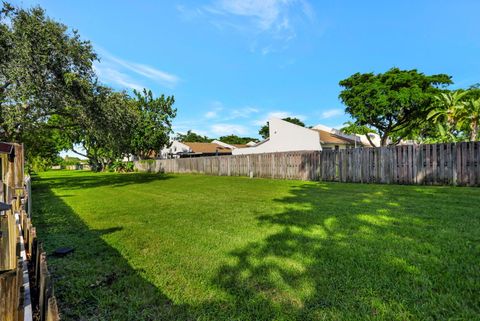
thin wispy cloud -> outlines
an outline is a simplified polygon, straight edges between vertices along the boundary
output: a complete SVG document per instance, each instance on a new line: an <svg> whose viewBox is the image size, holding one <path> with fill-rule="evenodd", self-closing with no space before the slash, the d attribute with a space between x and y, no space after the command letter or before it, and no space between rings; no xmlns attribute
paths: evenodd
<svg viewBox="0 0 480 321"><path fill-rule="evenodd" d="M184 5L177 5L177 9L181 16L186 20L191 20L197 18L205 19L219 30L232 30L242 33L250 38L250 42L249 47L251 51L266 55L272 52L276 52L286 48L285 43L295 38L297 34L297 27L298 21L307 21L313 22L315 19L315 14L313 9L307 0L215 0L208 4L200 7L188 7Z"/></svg>
<svg viewBox="0 0 480 321"><path fill-rule="evenodd" d="M337 108L333 109L327 110L321 113L321 119L327 119L344 115L344 113L343 109Z"/></svg>
<svg viewBox="0 0 480 321"><path fill-rule="evenodd" d="M130 61L120 58L101 48L99 49L100 62L95 64L95 70L102 81L120 86L138 90L145 87L143 83L152 81L164 87L173 88L177 85L180 80L178 76L149 65Z"/></svg>
<svg viewBox="0 0 480 321"><path fill-rule="evenodd" d="M252 115L260 112L261 111L257 108L248 106L239 109L235 109L230 111L230 115L226 118L230 119L247 118L248 118L252 116Z"/></svg>
<svg viewBox="0 0 480 321"><path fill-rule="evenodd" d="M97 75L103 82L119 86L124 88L133 89L139 91L144 90L142 89L146 87L140 83L135 81L128 75L121 72L114 68L96 63L94 65L94 70Z"/></svg>
<svg viewBox="0 0 480 321"><path fill-rule="evenodd" d="M248 133L248 129L245 126L236 124L226 124L218 123L220 124L215 124L210 127L210 131L214 134L220 136L233 134L238 135L244 135Z"/></svg>
<svg viewBox="0 0 480 321"><path fill-rule="evenodd" d="M209 109L204 115L205 118L207 119L211 119L218 118L221 112L224 108L223 104L222 103L218 101L215 101L211 103L210 111Z"/></svg>
<svg viewBox="0 0 480 321"><path fill-rule="evenodd" d="M272 111L274 112L270 112L263 117L263 118L255 120L252 124L259 126L265 125L268 120L273 117L283 119L288 117L293 118L297 118L302 121L304 121L308 118L304 115L298 114L294 114L290 112L284 111Z"/></svg>
<svg viewBox="0 0 480 321"><path fill-rule="evenodd" d="M218 116L218 112L216 111L209 111L205 113L205 118L209 119L216 118Z"/></svg>
<svg viewBox="0 0 480 321"><path fill-rule="evenodd" d="M232 134L243 136L245 135L249 136L256 135L258 128L251 124L251 118L255 115L261 112L261 109L253 106L246 106L237 108L233 108L226 106L220 101L212 101L209 105L209 109L199 117L191 119L174 120L174 130L177 132L185 132L190 129L198 133L202 132L205 135L212 138Z"/></svg>
<svg viewBox="0 0 480 321"><path fill-rule="evenodd" d="M212 102L210 109L203 115L207 119L216 119L220 121L228 121L243 118L249 118L253 114L261 112L258 108L247 106L239 108L231 108L225 107L223 103L219 101Z"/></svg>

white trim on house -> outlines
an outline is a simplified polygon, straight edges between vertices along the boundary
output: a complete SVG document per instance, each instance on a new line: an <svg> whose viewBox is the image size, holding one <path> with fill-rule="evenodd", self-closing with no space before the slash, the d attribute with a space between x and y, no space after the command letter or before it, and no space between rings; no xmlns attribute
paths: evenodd
<svg viewBox="0 0 480 321"><path fill-rule="evenodd" d="M237 148L238 148L238 147L228 144L218 140L214 140L210 143L213 143L219 145L223 147L232 149L233 150Z"/></svg>

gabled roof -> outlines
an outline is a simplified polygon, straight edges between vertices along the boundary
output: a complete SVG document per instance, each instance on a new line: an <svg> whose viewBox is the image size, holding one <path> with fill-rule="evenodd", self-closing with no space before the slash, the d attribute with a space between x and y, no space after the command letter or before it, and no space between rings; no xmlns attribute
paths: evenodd
<svg viewBox="0 0 480 321"><path fill-rule="evenodd" d="M249 146L246 144L232 144L234 147L239 148L245 148Z"/></svg>
<svg viewBox="0 0 480 321"><path fill-rule="evenodd" d="M217 144L213 143L209 143L187 142L182 142L183 144L188 146L191 150L192 153L212 153L225 154L227 153L229 154L233 151L229 148L227 148Z"/></svg>
<svg viewBox="0 0 480 321"><path fill-rule="evenodd" d="M320 139L321 143L326 144L355 144L355 140L340 136L321 129L311 129L313 130L317 132L318 132Z"/></svg>

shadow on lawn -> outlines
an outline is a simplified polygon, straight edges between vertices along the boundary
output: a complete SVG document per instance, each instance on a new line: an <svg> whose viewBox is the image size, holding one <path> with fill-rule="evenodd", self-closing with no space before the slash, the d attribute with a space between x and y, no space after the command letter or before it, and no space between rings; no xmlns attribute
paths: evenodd
<svg viewBox="0 0 480 321"><path fill-rule="evenodd" d="M47 183L52 189L59 188L71 190L92 188L105 186L118 187L126 186L132 184L139 184L148 183L154 181L171 179L173 176L157 173L125 173L121 174L115 173L102 173L88 172L86 175L85 172L73 172L74 175L66 176L55 176L47 178L41 178L42 182ZM76 175L74 174L82 174L80 175Z"/></svg>
<svg viewBox="0 0 480 321"><path fill-rule="evenodd" d="M475 278L480 277L475 270L475 260L467 261L472 254L467 242L476 242L472 228L467 234L466 221L476 213L473 206L468 213L460 214L447 210L449 197L461 196L462 191L458 189L426 188L430 193L412 192L416 187L398 186L334 184L306 184L293 189L290 196L276 201L286 204L289 210L279 214L259 217L259 224L277 228L277 232L268 236L260 242L254 242L229 254L237 259L235 264L222 266L214 282L236 299L234 306L227 308L236 316L245 320L273 320L398 319L472 319L479 313L475 295ZM479 201L479 193L473 194L472 201ZM454 213L458 215L458 219L447 217Z"/></svg>
<svg viewBox="0 0 480 321"><path fill-rule="evenodd" d="M142 277L142 271L133 269L126 260L119 252L104 241L103 237L121 231L122 227L116 227L100 230L91 230L67 204L51 192L50 188L52 181L48 179L36 180L32 191L35 196L35 206L33 219L40 238L44 242L47 253L53 252L56 248L64 246L75 248L75 252L62 258L48 256L48 265L53 278L55 293L60 310L62 320L73 320L77 321L90 320L119 320L189 320L193 319L185 306L175 305L158 289ZM142 175L141 179L152 179ZM131 181L139 182L136 178ZM81 180L85 183L89 180ZM107 184L106 180L101 183Z"/></svg>
<svg viewBox="0 0 480 321"><path fill-rule="evenodd" d="M254 320L437 319L473 319L478 311L475 283L479 271L465 271L471 267L464 263L465 258L471 256L471 248L465 244L475 244L473 227L465 226L469 216L475 217L475 209L465 209L454 218L455 204L449 203L449 198L461 196L467 189L434 188L349 184L305 184L292 188L288 197L276 200L287 208L282 213L260 216L257 223L262 227L271 227L272 234L230 253L236 262L221 267L211 283L228 295L224 301L215 300L194 306L175 304L159 289L145 279L142 271L133 269L122 255L103 240L105 236L113 237L120 229L90 230L71 208L48 189L61 182L43 178L34 188L36 207L40 212L35 213L34 220L40 238L45 240L49 252L60 246L73 246L77 251L64 258L48 258L56 284L56 293L64 320ZM116 184L123 185L125 177L91 175L84 178L62 178L62 188L67 189ZM129 179L129 183L146 182L160 177L140 174ZM471 193L471 202L479 202L479 193ZM459 275L468 277L466 281L459 280ZM48 216L42 215L42 211L51 211Z"/></svg>

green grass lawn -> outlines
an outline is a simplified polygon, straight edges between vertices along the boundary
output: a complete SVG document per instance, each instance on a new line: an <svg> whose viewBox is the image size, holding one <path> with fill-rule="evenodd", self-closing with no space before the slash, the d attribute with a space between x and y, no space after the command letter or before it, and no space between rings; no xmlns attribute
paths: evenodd
<svg viewBox="0 0 480 321"><path fill-rule="evenodd" d="M479 320L480 309L480 188L432 187L327 183L188 175L123 174L54 171L43 173L33 181L34 223L48 253L59 247L68 246L75 248L75 253L63 258L48 257L48 261L55 283L55 291L64 320L381 320Z"/></svg>

